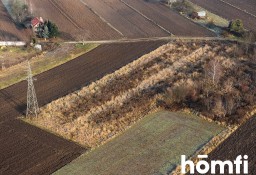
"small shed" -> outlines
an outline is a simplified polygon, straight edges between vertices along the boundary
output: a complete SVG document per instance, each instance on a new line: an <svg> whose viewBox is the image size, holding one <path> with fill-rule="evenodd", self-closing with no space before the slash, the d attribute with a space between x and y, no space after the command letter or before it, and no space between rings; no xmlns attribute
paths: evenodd
<svg viewBox="0 0 256 175"><path fill-rule="evenodd" d="M42 51L42 46L43 45L37 44L33 47L36 49L40 51Z"/></svg>
<svg viewBox="0 0 256 175"><path fill-rule="evenodd" d="M192 12L190 15L191 18L194 19L205 19L206 17L206 12L204 11L200 11L198 12Z"/></svg>
<svg viewBox="0 0 256 175"><path fill-rule="evenodd" d="M198 17L201 19L207 18L206 17L206 11L200 11L198 12L197 13Z"/></svg>

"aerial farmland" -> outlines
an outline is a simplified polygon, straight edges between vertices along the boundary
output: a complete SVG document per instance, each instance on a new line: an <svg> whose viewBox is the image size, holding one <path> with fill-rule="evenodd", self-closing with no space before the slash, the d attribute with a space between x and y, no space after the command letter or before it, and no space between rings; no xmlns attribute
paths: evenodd
<svg viewBox="0 0 256 175"><path fill-rule="evenodd" d="M1 0L0 3L0 13L1 17L0 30L0 39L1 41L6 40L10 41L23 40L27 41L29 37L29 31L21 30L16 27L4 6L4 5Z"/></svg>
<svg viewBox="0 0 256 175"><path fill-rule="evenodd" d="M0 164L0 175L34 174L81 175L171 175L194 174L190 166L183 167L181 155L186 155L186 160L197 165L201 160L200 155L208 155L206 161L234 161L240 155L248 158L248 174L254 175L256 158L255 154L256 80L256 3L252 0L176 0L165 1L151 0L0 0ZM230 165L223 167L217 167L216 171L220 174L228 174L231 170ZM241 170L246 169L246 164L241 163ZM203 174L212 174L210 169ZM196 171L201 168L195 165ZM208 170L206 166L200 170Z"/></svg>
<svg viewBox="0 0 256 175"><path fill-rule="evenodd" d="M234 1L222 0L224 1L218 0L206 0L208 1L202 0L192 0L190 1L212 12L229 20L238 19L240 19L244 21L244 23L245 27L249 30L255 30L256 26L255 3L255 1L251 0L246 2L242 1L243 5L242 6L240 2L238 5L238 1Z"/></svg>

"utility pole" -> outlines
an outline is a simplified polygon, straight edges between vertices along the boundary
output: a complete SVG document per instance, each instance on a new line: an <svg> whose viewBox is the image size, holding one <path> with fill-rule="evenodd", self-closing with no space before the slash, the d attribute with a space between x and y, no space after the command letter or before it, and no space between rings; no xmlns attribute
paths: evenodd
<svg viewBox="0 0 256 175"><path fill-rule="evenodd" d="M39 109L37 99L35 90L33 82L33 78L31 68L29 61L27 61L28 67L28 75L27 79L28 83L27 96L27 104L26 117L37 117L38 113L39 113Z"/></svg>

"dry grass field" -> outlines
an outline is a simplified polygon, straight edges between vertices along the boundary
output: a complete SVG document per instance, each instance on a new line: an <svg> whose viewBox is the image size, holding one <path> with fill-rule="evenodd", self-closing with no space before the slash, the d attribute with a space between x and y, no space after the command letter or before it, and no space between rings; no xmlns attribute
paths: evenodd
<svg viewBox="0 0 256 175"><path fill-rule="evenodd" d="M29 59L30 59L40 53L40 51L31 47L9 47L3 46L1 47L0 48L0 71L6 68L8 68L12 66L20 63Z"/></svg>
<svg viewBox="0 0 256 175"><path fill-rule="evenodd" d="M171 68L182 69L183 65L190 61L185 57L174 65L174 62L180 59L185 54L190 56L192 50L191 60L198 59L203 55L205 50L198 45L192 46L192 44L185 45L179 44L169 44L161 47L152 53L145 56L131 63L112 74L106 76L102 79L93 83L79 91L51 103L43 108L40 116L32 121L37 125L44 127L65 137L65 138L72 139L87 146L94 147L102 143L126 128L131 125L150 111L151 103L154 107L154 102L156 98L156 91L162 87L167 85L166 79L174 80L175 69ZM163 53L169 54L167 60ZM205 46L205 49L209 49L209 46Z"/></svg>
<svg viewBox="0 0 256 175"><path fill-rule="evenodd" d="M34 49L30 48L4 48L8 51L0 51L0 53L3 53L3 58L0 58L0 63L5 63L5 69L0 69L0 89L2 89L26 79L27 75L27 64L26 60L29 60L31 65L33 68L33 74L36 75L42 73L67 62L80 56L92 50L98 46L97 44L84 44L86 45L78 44L63 44L59 45L53 44L55 48L43 52L39 52Z"/></svg>
<svg viewBox="0 0 256 175"><path fill-rule="evenodd" d="M221 132L224 128L204 120L195 116L182 113L174 113L166 111L161 111L147 116L130 128L124 133L104 145L81 156L69 164L57 171L54 175L76 175L80 174L89 175L112 175L116 174L129 175L142 175L167 174L180 163L180 155L185 154L183 155L191 156L196 150L200 148L206 143L215 135Z"/></svg>
<svg viewBox="0 0 256 175"><path fill-rule="evenodd" d="M94 82L78 91L57 100L43 107L38 118L34 118L29 121L38 126L44 128L88 147L95 147L104 143L116 135L122 132L156 108L163 108L171 110L189 109L208 118L208 119L217 121L227 125L234 124L239 124L245 121L249 116L247 115L253 108L255 104L255 68L254 70L255 61L252 54L256 52L250 49L247 55L240 44L229 42L210 41L208 42L181 42L177 41L163 46L120 69L112 74L107 75L98 81Z"/></svg>

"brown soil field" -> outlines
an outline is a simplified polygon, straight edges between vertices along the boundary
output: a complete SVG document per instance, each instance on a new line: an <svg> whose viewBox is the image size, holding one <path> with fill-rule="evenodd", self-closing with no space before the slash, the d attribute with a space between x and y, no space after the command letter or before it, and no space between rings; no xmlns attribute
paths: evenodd
<svg viewBox="0 0 256 175"><path fill-rule="evenodd" d="M118 30L126 37L130 38L143 37L155 37L166 36L170 35L159 27L148 20L132 9L125 5L125 4L118 0L83 0L90 8L101 16L113 26Z"/></svg>
<svg viewBox="0 0 256 175"><path fill-rule="evenodd" d="M69 142L54 135L46 132L15 119L19 116L24 113L26 106L26 95L27 83L23 81L0 91L0 139L2 143L0 147L0 152L1 156L0 161L0 174L50 174L80 155L85 149L73 143ZM67 94L87 84L100 78L106 74L110 73L143 55L148 52L155 49L164 43L159 41L157 42L143 42L124 44L111 44L101 46L88 53L58 67L36 76L35 88L37 93L39 104L41 106L57 98Z"/></svg>
<svg viewBox="0 0 256 175"><path fill-rule="evenodd" d="M106 23L104 22L95 14L80 1L78 0L71 0L73 1L65 0L29 0L30 7L34 16L40 16L44 18L44 19L48 19L56 23L60 30L64 39L91 40L116 39L121 38L120 34L113 29Z"/></svg>
<svg viewBox="0 0 256 175"><path fill-rule="evenodd" d="M153 2L142 0L122 0L152 20L156 23L161 26L175 35L180 36L215 36L215 34L204 28L194 23L190 20L185 18L179 14L160 3Z"/></svg>
<svg viewBox="0 0 256 175"><path fill-rule="evenodd" d="M245 28L249 30L255 30L256 28L256 17L250 15L229 5L219 0L189 0L192 2L210 11L211 12L216 14L229 20L237 19L241 19L243 21L244 25Z"/></svg>
<svg viewBox="0 0 256 175"><path fill-rule="evenodd" d="M165 43L161 41L155 41L153 42L143 42L131 43L115 44L103 45L98 47L90 52L75 59L58 67L43 73L36 76L35 87L39 103L41 106L48 103L53 100L63 96L88 84L100 78L106 74L110 73L118 69L148 52L155 49ZM22 82L4 89L0 91L0 104L4 104L0 106L1 115L0 120L7 119L15 117L25 110L26 104L26 98L27 82L23 81Z"/></svg>
<svg viewBox="0 0 256 175"><path fill-rule="evenodd" d="M28 30L20 29L16 26L14 22L11 18L1 0L0 2L0 41L21 41L19 40L28 41L30 38L30 33Z"/></svg>
<svg viewBox="0 0 256 175"><path fill-rule="evenodd" d="M73 143L63 139L55 136L37 128L18 120L12 120L5 122L1 122L0 127L0 142L1 140L0 149L0 174L16 175L19 174L50 174L57 170L83 153L85 149Z"/></svg>
<svg viewBox="0 0 256 175"><path fill-rule="evenodd" d="M212 152L209 155L209 163L211 159L212 160L223 160L221 161L230 160L235 160L238 155L248 155L249 165L249 172L248 174L252 175L256 172L256 168L255 164L256 160L256 153L255 155L256 147L255 141L256 139L256 128L255 130L256 122L256 117L253 117L238 129L220 145ZM218 175L219 169L215 171ZM243 170L243 166L241 166L241 170ZM227 169L225 169L225 172L227 172ZM235 173L235 168L234 171Z"/></svg>
<svg viewBox="0 0 256 175"><path fill-rule="evenodd" d="M254 0L223 0L237 7L243 9L241 10L246 10L246 11L255 15L256 15L256 1Z"/></svg>

